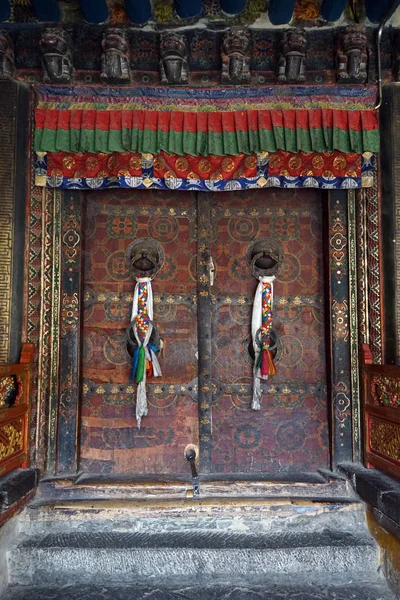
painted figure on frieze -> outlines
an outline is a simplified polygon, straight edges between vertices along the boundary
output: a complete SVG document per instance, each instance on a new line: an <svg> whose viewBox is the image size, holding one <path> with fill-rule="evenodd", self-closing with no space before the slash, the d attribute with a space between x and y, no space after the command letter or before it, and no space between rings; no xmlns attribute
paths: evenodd
<svg viewBox="0 0 400 600"><path fill-rule="evenodd" d="M0 79L12 79L15 73L14 52L14 48L12 39L10 35L4 31L0 31Z"/></svg>
<svg viewBox="0 0 400 600"><path fill-rule="evenodd" d="M252 409L260 410L261 406L260 402L262 394L261 383L267 380L269 376L277 374L274 362L274 357L277 345L276 335L273 331L273 283L280 270L283 258L282 250L276 242L267 238L259 238L249 246L247 253L247 259L251 266L253 275L259 282L256 291L253 304L251 330L254 359L253 370L253 386Z"/></svg>
<svg viewBox="0 0 400 600"><path fill-rule="evenodd" d="M127 250L126 257L131 277L136 281L133 300L131 321L126 331L127 349L132 358L132 363L130 381L137 383L136 409L136 416L138 428L140 429L142 417L147 415L148 411L147 404L146 380L151 377L158 377L162 375L158 359L158 355L163 346L156 327L153 321L153 298L151 282L163 265L164 261L164 253L160 244L152 238L144 238L136 240L130 244Z"/></svg>
<svg viewBox="0 0 400 600"><path fill-rule="evenodd" d="M161 83L165 84L180 85L188 84L189 79L189 75L188 56L186 40L184 35L174 32L166 32L161 34L160 43L160 69Z"/></svg>
<svg viewBox="0 0 400 600"><path fill-rule="evenodd" d="M367 31L365 25L355 24L347 27L339 34L336 58L337 64L337 81L343 83L365 83L367 79L367 65L368 61L367 42Z"/></svg>
<svg viewBox="0 0 400 600"><path fill-rule="evenodd" d="M101 79L106 83L131 83L130 50L129 42L125 30L118 28L109 28L104 34L102 42L101 71Z"/></svg>
<svg viewBox="0 0 400 600"><path fill-rule="evenodd" d="M280 50L278 64L278 83L301 83L305 81L306 65L306 52L307 40L303 31L296 29L288 29L283 31L279 49Z"/></svg>
<svg viewBox="0 0 400 600"><path fill-rule="evenodd" d="M228 30L223 39L221 52L222 64L222 73L221 77L222 83L231 84L241 84L250 82L251 75L250 71L251 49L251 36L250 32L246 27L238 26L234 26Z"/></svg>
<svg viewBox="0 0 400 600"><path fill-rule="evenodd" d="M70 83L73 71L73 65L72 42L69 33L61 27L45 28L41 37L40 44L42 55L43 81L47 83Z"/></svg>

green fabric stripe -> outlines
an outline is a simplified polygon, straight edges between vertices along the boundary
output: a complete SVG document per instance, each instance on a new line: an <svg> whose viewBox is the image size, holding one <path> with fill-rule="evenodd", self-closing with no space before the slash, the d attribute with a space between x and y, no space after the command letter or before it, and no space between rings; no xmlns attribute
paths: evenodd
<svg viewBox="0 0 400 600"><path fill-rule="evenodd" d="M107 152L111 152L111 149L109 143L109 131L105 131L97 129L96 131L95 129L94 140L94 144L95 152L103 152L102 148L107 148Z"/></svg>
<svg viewBox="0 0 400 600"><path fill-rule="evenodd" d="M263 129L259 130L259 137L258 148L257 152L276 152L278 148L277 145L277 137L276 135L278 127L275 131L269 130L265 130Z"/></svg>
<svg viewBox="0 0 400 600"><path fill-rule="evenodd" d="M359 139L361 143L361 137L360 132L352 132L356 135L353 136L351 131L344 131L337 128L333 128L332 133L332 144L334 149L338 149L340 148L342 152L348 153L352 151L359 153L362 153L362 144L357 142Z"/></svg>
<svg viewBox="0 0 400 600"><path fill-rule="evenodd" d="M108 133L108 146L111 152L124 152L126 149L123 142L123 130L110 130Z"/></svg>
<svg viewBox="0 0 400 600"><path fill-rule="evenodd" d="M313 151L322 152L327 151L328 145L325 135L324 129L320 129L310 128L309 132L310 136L310 146L315 150ZM314 150L309 150L312 151Z"/></svg>
<svg viewBox="0 0 400 600"><path fill-rule="evenodd" d="M380 146L380 135L379 131L375 130L362 130L363 144L363 152L367 152L366 151L375 153L379 152Z"/></svg>
<svg viewBox="0 0 400 600"><path fill-rule="evenodd" d="M197 135L193 133L186 133L186 134L183 138L183 153L185 154L192 155L192 156L197 154L197 149L196 151L197 143Z"/></svg>
<svg viewBox="0 0 400 600"><path fill-rule="evenodd" d="M299 151L310 152L320 152L337 150L347 153L379 152L380 135L378 130L345 131L336 127L332 129L326 128L305 130L301 129L293 130L286 128L276 127L271 130L224 132L195 133L170 131L171 132L132 129L112 130L108 131L83 129L66 131L61 129L55 131L49 129L37 130L35 134L35 151L40 152L98 152L109 153L126 151L157 154L162 150L179 155L189 154L194 156L214 154L222 156L266 152L274 152L279 149L295 153Z"/></svg>
<svg viewBox="0 0 400 600"><path fill-rule="evenodd" d="M94 130L81 129L80 150L80 152L95 152L95 134ZM108 150L104 150L104 152L109 152Z"/></svg>
<svg viewBox="0 0 400 600"><path fill-rule="evenodd" d="M300 150L307 152L313 152L313 145L310 130L298 129L297 128L296 132L296 153Z"/></svg>

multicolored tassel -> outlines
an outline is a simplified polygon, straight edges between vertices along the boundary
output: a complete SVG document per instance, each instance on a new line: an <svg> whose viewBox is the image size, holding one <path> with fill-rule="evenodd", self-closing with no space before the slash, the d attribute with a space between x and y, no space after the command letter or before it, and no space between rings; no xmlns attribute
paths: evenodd
<svg viewBox="0 0 400 600"><path fill-rule="evenodd" d="M260 329L262 346L260 365L261 376L264 377L276 374L276 368L274 363L272 354L269 349L270 343L270 336L272 328L272 303L273 293L272 282L262 282L262 324Z"/></svg>
<svg viewBox="0 0 400 600"><path fill-rule="evenodd" d="M261 277L256 292L253 305L252 326L252 336L255 359L253 371L254 382L253 387L253 394L252 407L255 411L260 409L260 402L262 394L261 385L261 379L267 380L270 375L274 375L277 373L272 354L269 348L272 328L273 288L273 282L275 277Z"/></svg>

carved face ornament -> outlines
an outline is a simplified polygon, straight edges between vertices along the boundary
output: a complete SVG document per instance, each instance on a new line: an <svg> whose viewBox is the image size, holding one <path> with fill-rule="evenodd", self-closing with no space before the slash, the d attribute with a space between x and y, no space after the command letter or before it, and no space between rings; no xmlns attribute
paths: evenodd
<svg viewBox="0 0 400 600"><path fill-rule="evenodd" d="M40 44L44 53L56 53L62 55L67 54L70 49L69 41L69 37L68 33L60 28L48 28L43 32Z"/></svg>
<svg viewBox="0 0 400 600"><path fill-rule="evenodd" d="M224 53L232 57L233 55L241 56L245 56L249 53L250 43L250 33L246 28L242 27L232 27L227 33L224 38L223 43L223 47Z"/></svg>

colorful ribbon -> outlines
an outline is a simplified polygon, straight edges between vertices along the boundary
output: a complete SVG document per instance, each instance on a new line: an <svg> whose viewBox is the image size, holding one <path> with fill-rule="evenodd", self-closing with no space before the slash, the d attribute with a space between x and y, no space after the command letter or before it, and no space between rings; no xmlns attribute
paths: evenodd
<svg viewBox="0 0 400 600"><path fill-rule="evenodd" d="M253 390L252 409L257 410L261 408L260 402L262 393L261 386L261 380L267 380L269 376L276 374L276 368L274 363L272 354L269 348L272 328L273 290L273 283L275 276L269 277L261 277L256 291L253 305L252 322L252 339L255 357L253 372Z"/></svg>
<svg viewBox="0 0 400 600"><path fill-rule="evenodd" d="M138 384L137 390L136 407L136 416L138 428L140 429L142 417L148 414L146 386L146 379L151 376L161 376L161 369L156 355L160 349L149 341L153 328L153 298L150 278L138 278L135 287L131 320L134 334L136 339L137 345L133 354L130 381Z"/></svg>

